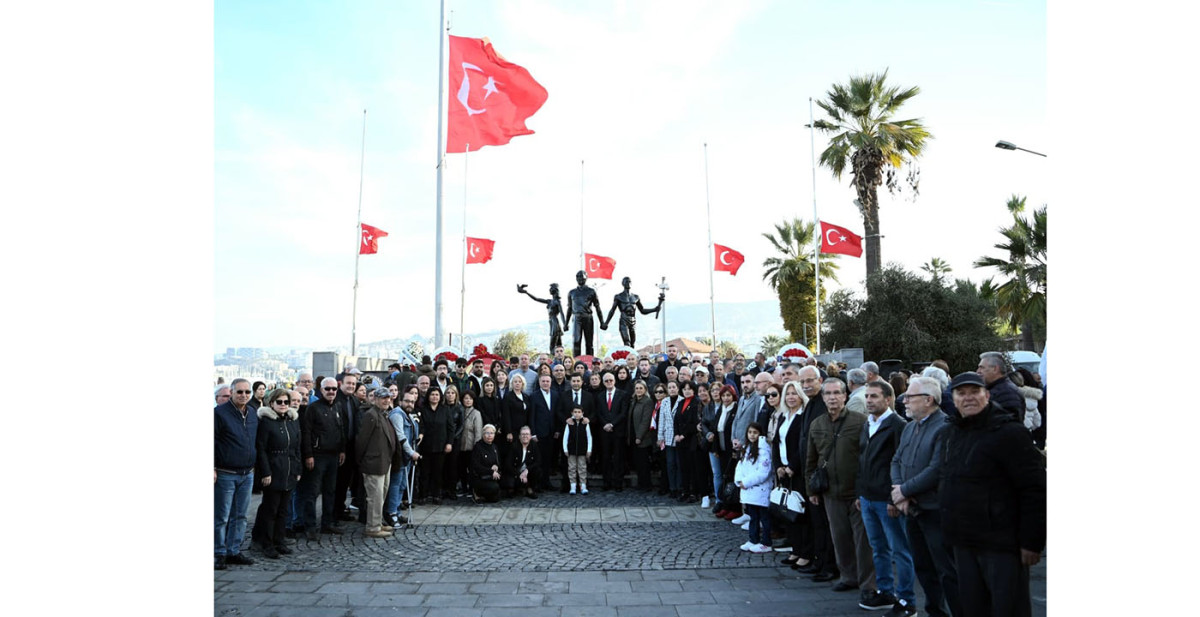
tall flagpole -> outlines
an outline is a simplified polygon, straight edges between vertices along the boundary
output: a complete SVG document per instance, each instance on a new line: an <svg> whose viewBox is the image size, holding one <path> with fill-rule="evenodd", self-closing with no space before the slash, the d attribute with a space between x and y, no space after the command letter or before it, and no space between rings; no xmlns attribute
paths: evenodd
<svg viewBox="0 0 1200 617"><path fill-rule="evenodd" d="M584 260L584 200L584 160L581 159L580 196L580 269L586 272L587 270Z"/></svg>
<svg viewBox="0 0 1200 617"><path fill-rule="evenodd" d="M445 124L446 120L445 99L445 80L447 75L446 56L447 28L445 0L441 0L439 31L439 67L437 167L436 193L435 288L434 343L435 348L443 344L444 334L442 321L443 305L442 289L443 269L442 243L443 237L443 170L445 163Z"/></svg>
<svg viewBox="0 0 1200 617"><path fill-rule="evenodd" d="M707 149L707 143L704 143L705 177L706 199L706 208L708 223L708 256L710 280L710 303L711 323L712 345L713 350L717 348L717 341L715 333L715 318L714 285L713 275L714 269L714 249L711 234L711 210L709 188L709 179Z"/></svg>
<svg viewBox="0 0 1200 617"><path fill-rule="evenodd" d="M362 145L360 155L360 191L358 203L356 250L355 271L355 276L353 290L351 355L356 356L356 317L359 263L362 245L362 233L361 212L363 189L363 171L365 164L365 134L367 109L363 109L363 118Z"/></svg>
<svg viewBox="0 0 1200 617"><path fill-rule="evenodd" d="M464 155L463 198L462 246L461 280L460 301L460 349L465 349L464 327L465 319L465 268L467 253L466 226L467 204L467 164L469 153L469 143L467 143Z"/></svg>
<svg viewBox="0 0 1200 617"><path fill-rule="evenodd" d="M814 234L814 252L815 284L814 295L816 322L815 341L815 353L820 354L820 341L821 323L819 305L820 277L819 273L820 251L822 243L820 222L817 214L816 181L815 136L815 125L813 117L813 100L809 96L810 110L810 145L812 165L813 188Z"/></svg>

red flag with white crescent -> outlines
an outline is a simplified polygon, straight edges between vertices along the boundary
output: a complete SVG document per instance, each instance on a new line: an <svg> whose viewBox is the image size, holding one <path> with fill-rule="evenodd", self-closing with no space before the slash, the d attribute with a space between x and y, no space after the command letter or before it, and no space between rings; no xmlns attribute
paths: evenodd
<svg viewBox="0 0 1200 617"><path fill-rule="evenodd" d="M616 263L614 258L585 253L585 273L591 278L607 279L611 280Z"/></svg>
<svg viewBox="0 0 1200 617"><path fill-rule="evenodd" d="M736 275L738 270L744 262L745 258L743 254L726 246L714 243L714 252L715 256L714 267L714 271L724 271L728 272L732 275Z"/></svg>
<svg viewBox="0 0 1200 617"><path fill-rule="evenodd" d="M378 247L377 243L378 239L388 236L388 233L380 229L364 223L360 223L361 231L360 254L373 254L377 253Z"/></svg>
<svg viewBox="0 0 1200 617"><path fill-rule="evenodd" d="M498 54L487 39L478 39L449 35L448 40L449 107L446 153L459 153L478 150L484 146L506 145L513 137L534 133L524 125L526 120L540 109L547 99L547 91L522 67L507 61Z"/></svg>
<svg viewBox="0 0 1200 617"><path fill-rule="evenodd" d="M861 237L842 227L821 221L822 244L821 253L843 254L855 257L862 257Z"/></svg>
<svg viewBox="0 0 1200 617"><path fill-rule="evenodd" d="M491 260L493 253L495 243L493 240L467 237L467 249L466 264L481 263L485 263Z"/></svg>

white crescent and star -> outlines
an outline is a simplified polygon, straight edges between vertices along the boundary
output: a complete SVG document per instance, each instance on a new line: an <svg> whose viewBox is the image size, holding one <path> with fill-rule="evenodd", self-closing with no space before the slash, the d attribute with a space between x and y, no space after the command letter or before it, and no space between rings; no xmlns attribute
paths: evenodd
<svg viewBox="0 0 1200 617"><path fill-rule="evenodd" d="M826 243L832 246L840 242L846 242L847 238L843 234L838 233L836 229L830 229L825 232ZM829 235L833 233L837 233L838 239L837 241L831 239Z"/></svg>
<svg viewBox="0 0 1200 617"><path fill-rule="evenodd" d="M589 272L595 272L599 270L600 262L594 258L588 259L588 268Z"/></svg>
<svg viewBox="0 0 1200 617"><path fill-rule="evenodd" d="M365 245L369 245L374 238L368 231L368 233L364 233L363 240L363 244Z"/></svg>
<svg viewBox="0 0 1200 617"><path fill-rule="evenodd" d="M468 101L470 92L470 82L468 70L473 70L482 73L484 72L476 65L466 62L461 63L463 72L463 81L457 93L457 99L460 103L467 111L469 116L483 113L487 111L487 107L480 109L474 109L470 106ZM488 79L482 89L486 92L482 100L486 100L492 94L498 92L497 83L492 76L488 76Z"/></svg>
<svg viewBox="0 0 1200 617"><path fill-rule="evenodd" d="M470 257L476 257L478 253L479 247L476 243L470 243Z"/></svg>
<svg viewBox="0 0 1200 617"><path fill-rule="evenodd" d="M732 265L732 262L726 261L725 256L731 251L725 250L719 255L719 259L723 265Z"/></svg>

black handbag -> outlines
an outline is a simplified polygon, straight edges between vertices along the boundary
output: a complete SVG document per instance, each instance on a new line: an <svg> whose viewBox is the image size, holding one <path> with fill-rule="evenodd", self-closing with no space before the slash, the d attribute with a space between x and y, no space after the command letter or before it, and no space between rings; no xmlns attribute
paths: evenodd
<svg viewBox="0 0 1200 617"><path fill-rule="evenodd" d="M722 473L723 482L720 489L719 501L724 504L736 504L740 503L740 489L732 478L729 477L729 466L733 464L733 460L732 456Z"/></svg>
<svg viewBox="0 0 1200 617"><path fill-rule="evenodd" d="M835 434L824 456L824 461L811 475L808 482L809 491L809 495L822 495L829 491L830 486L828 474L826 467L830 457L835 447L843 423L845 419L844 415L838 422Z"/></svg>

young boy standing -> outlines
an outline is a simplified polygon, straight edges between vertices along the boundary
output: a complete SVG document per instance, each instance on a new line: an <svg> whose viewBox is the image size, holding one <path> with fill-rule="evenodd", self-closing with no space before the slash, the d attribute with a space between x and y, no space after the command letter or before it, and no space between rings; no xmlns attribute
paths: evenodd
<svg viewBox="0 0 1200 617"><path fill-rule="evenodd" d="M584 421L584 413L582 407L573 407L571 418L567 420L565 429L563 433L563 450L568 462L568 473L566 481L572 483L568 494L576 494L576 485L579 493L586 495L588 491L586 486L587 476L587 461L591 454L593 446L590 428Z"/></svg>

